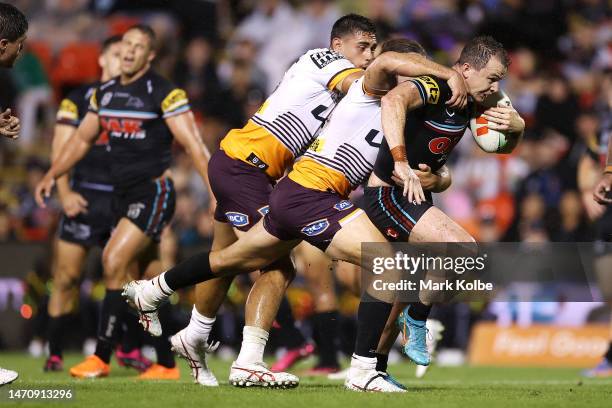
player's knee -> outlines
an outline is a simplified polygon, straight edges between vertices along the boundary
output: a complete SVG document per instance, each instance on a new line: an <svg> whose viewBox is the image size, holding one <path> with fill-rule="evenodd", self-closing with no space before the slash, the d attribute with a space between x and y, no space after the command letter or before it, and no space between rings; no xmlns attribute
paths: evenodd
<svg viewBox="0 0 612 408"><path fill-rule="evenodd" d="M294 265L292 261L288 258L282 258L269 265L261 270L262 273L267 273L276 270L281 273L276 275L282 280L287 288L296 276L296 270Z"/></svg>
<svg viewBox="0 0 612 408"><path fill-rule="evenodd" d="M107 251L105 250L103 254L102 260L104 269L104 276L105 280L111 279L109 280L115 279L119 277L125 273L122 272L127 271L128 261L124 259L113 251Z"/></svg>

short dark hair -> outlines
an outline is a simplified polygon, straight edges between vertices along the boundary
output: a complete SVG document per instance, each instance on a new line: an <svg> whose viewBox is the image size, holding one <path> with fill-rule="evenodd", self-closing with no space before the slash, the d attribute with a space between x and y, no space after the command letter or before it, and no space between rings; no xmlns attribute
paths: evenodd
<svg viewBox="0 0 612 408"><path fill-rule="evenodd" d="M102 42L101 49L101 53L102 53L106 52L111 45L118 43L122 41L122 36L120 35L114 35L112 36L107 38Z"/></svg>
<svg viewBox="0 0 612 408"><path fill-rule="evenodd" d="M425 49L416 41L408 39L399 38L395 38L384 41L381 47L381 53L388 52L388 51L402 53L409 53L411 52L420 54L424 56L427 56Z"/></svg>
<svg viewBox="0 0 612 408"><path fill-rule="evenodd" d="M154 51L156 48L156 37L155 33L151 27L147 25L143 24L137 24L132 26L125 32L132 30L137 30L146 35L149 39L151 44L151 47Z"/></svg>
<svg viewBox="0 0 612 408"><path fill-rule="evenodd" d="M13 42L23 36L28 31L28 22L24 14L14 6L6 3L0 3L0 39L6 39Z"/></svg>
<svg viewBox="0 0 612 408"><path fill-rule="evenodd" d="M334 24L331 32L330 41L335 38L339 38L352 33L361 32L376 34L376 26L371 20L363 16L351 13L339 18Z"/></svg>
<svg viewBox="0 0 612 408"><path fill-rule="evenodd" d="M476 69L478 70L483 69L492 57L495 56L499 59L503 66L507 68L511 62L509 57L503 45L490 36L480 36L474 38L467 42L460 55L458 62L459 64L468 63Z"/></svg>

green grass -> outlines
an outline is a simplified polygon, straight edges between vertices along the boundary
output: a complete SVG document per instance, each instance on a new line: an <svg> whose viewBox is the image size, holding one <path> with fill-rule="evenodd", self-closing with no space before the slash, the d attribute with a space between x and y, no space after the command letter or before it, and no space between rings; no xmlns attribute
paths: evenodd
<svg viewBox="0 0 612 408"><path fill-rule="evenodd" d="M549 369L470 367L447 368L433 367L423 380L417 380L414 376L414 365L402 364L391 366L390 371L411 390L405 394L360 394L344 390L341 382L318 378L303 378L299 387L293 390L238 389L226 384L229 363L218 360L211 361L211 367L223 384L215 390L192 384L187 365L181 360L182 379L176 382L143 382L135 379L135 372L113 365L109 378L93 380L74 380L66 373L46 373L42 371L43 360L30 358L24 354L0 354L0 366L20 371L20 378L14 383L1 389L0 407L18 405L6 402L6 391L9 387L14 389L33 388L72 388L75 393L75 402L62 402L22 403L18 406L36 406L63 405L92 408L155 407L175 408L184 406L248 408L269 407L313 408L326 407L355 408L364 406L371 407L485 407L489 408L506 407L520 408L531 407L612 407L612 379L581 379L577 369ZM81 357L71 354L65 361L66 368L78 362ZM303 364L294 371L299 375L299 370L308 366Z"/></svg>

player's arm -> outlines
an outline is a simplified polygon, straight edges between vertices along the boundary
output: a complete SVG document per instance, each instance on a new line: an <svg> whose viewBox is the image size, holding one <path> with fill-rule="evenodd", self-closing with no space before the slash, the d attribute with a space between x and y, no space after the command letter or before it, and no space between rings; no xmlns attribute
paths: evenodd
<svg viewBox="0 0 612 408"><path fill-rule="evenodd" d="M64 147L58 157L54 159L51 167L36 187L35 194L35 198L39 206L44 208L45 204L44 200L49 197L53 188L56 179L70 171L78 161L82 159L90 149L97 138L100 129L99 118L97 114L92 112L88 112L82 121L77 130L64 145Z"/></svg>
<svg viewBox="0 0 612 408"><path fill-rule="evenodd" d="M420 181L421 185L424 190L430 191L435 193L439 193L444 191L450 187L452 180L450 169L445 165L441 167L438 171L432 172L430 167L428 165L421 163L419 165L419 169L414 170Z"/></svg>
<svg viewBox="0 0 612 408"><path fill-rule="evenodd" d="M82 212L86 211L88 203L82 195L72 190L69 180L68 174L64 174L56 179L58 193L61 204L65 214L69 217L73 217ZM56 160L60 153L67 145L67 143L76 130L75 126L63 123L57 123L54 128L54 133L52 142L51 159L52 164Z"/></svg>
<svg viewBox="0 0 612 408"><path fill-rule="evenodd" d="M596 201L594 197L595 188L598 182L599 174L598 164L590 155L585 153L579 160L577 172L577 185L581 195L581 199L588 217L592 221L598 219L605 212L605 207Z"/></svg>
<svg viewBox="0 0 612 408"><path fill-rule="evenodd" d="M453 108L461 109L465 108L467 101L467 86L462 76L455 70L436 63L417 53L408 53L384 52L377 57L374 61L367 69L365 73L364 85L366 90L372 90L374 94L383 94L394 86L397 76L411 77L415 77L423 75L432 75L440 78L446 81L451 89L452 95L446 104Z"/></svg>
<svg viewBox="0 0 612 408"><path fill-rule="evenodd" d="M166 118L165 121L176 140L183 146L193 162L196 169L204 181L210 193L210 198L214 197L212 194L208 177L208 162L210 158L210 154L207 148L203 142L193 114L189 109L189 111L173 116Z"/></svg>
<svg viewBox="0 0 612 408"><path fill-rule="evenodd" d="M408 112L424 105L425 101L422 97L419 90L415 84L411 81L407 81L398 85L381 98L381 118L384 136L388 145L394 161L394 175L400 182L399 184L404 186L403 194L407 196L409 201L416 200L419 204L425 199L422 187L419 178L408 164L406 148L404 138L404 129Z"/></svg>
<svg viewBox="0 0 612 408"><path fill-rule="evenodd" d="M598 203L608 205L612 204L612 193L611 195L612 187L612 135L608 141L608 147L606 164L602 178L596 186L593 194L594 198Z"/></svg>

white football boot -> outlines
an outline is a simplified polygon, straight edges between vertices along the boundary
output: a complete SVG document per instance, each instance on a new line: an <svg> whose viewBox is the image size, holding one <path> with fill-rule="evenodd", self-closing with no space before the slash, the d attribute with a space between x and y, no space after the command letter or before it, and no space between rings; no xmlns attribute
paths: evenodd
<svg viewBox="0 0 612 408"><path fill-rule="evenodd" d="M6 369L0 367L0 385L10 384L18 378L18 373L15 371L10 370Z"/></svg>
<svg viewBox="0 0 612 408"><path fill-rule="evenodd" d="M292 374L284 372L271 372L263 362L245 365L241 365L234 361L231 367L229 378L229 383L234 386L239 387L257 387L280 388L296 388L299 384L299 378Z"/></svg>
<svg viewBox="0 0 612 408"><path fill-rule="evenodd" d="M433 319L427 319L426 325L429 334L426 340L426 345L429 353L433 360L435 357L435 353L437 346L438 342L443 338L442 333L445 329L444 325L440 321ZM417 365L415 374L417 378L422 378L426 373L430 365L426 366Z"/></svg>
<svg viewBox="0 0 612 408"><path fill-rule="evenodd" d="M123 286L122 296L127 299L128 303L137 310L139 316L139 320L144 329L152 335L158 337L162 335L162 329L157 310L161 305L156 303L151 299L147 299L144 288L148 284L153 284L153 281L141 280L136 280L130 282Z"/></svg>
<svg viewBox="0 0 612 408"><path fill-rule="evenodd" d="M364 369L352 367L349 370L345 383L345 387L350 390L360 392L376 392L399 393L406 392L406 389L401 387L393 381L389 381L386 374L379 372L374 369Z"/></svg>
<svg viewBox="0 0 612 408"><path fill-rule="evenodd" d="M209 343L202 341L197 344L190 344L187 340L186 327L170 338L172 349L175 353L186 360L191 368L191 372L194 382L198 383L203 386L211 387L215 387L219 386L217 379L207 365L206 358L206 354L214 352L218 347L220 343Z"/></svg>

